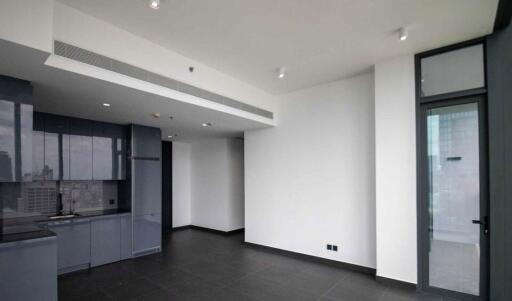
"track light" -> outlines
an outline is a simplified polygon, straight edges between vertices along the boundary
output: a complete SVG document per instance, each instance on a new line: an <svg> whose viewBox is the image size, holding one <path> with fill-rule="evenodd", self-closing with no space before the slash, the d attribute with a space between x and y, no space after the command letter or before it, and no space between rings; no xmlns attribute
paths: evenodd
<svg viewBox="0 0 512 301"><path fill-rule="evenodd" d="M398 32L399 36L399 40L401 41L405 41L408 37L408 32L407 28L403 27L401 27Z"/></svg>
<svg viewBox="0 0 512 301"><path fill-rule="evenodd" d="M160 8L160 0L150 0L149 3L149 7L156 10Z"/></svg>

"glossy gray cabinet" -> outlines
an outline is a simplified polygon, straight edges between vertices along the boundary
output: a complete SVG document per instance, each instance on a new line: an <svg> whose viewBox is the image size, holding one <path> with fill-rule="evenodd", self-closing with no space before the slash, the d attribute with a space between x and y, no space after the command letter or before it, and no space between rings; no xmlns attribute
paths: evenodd
<svg viewBox="0 0 512 301"><path fill-rule="evenodd" d="M89 180L93 179L93 139L92 135L93 125L92 121L82 119L70 118L69 120L70 142L70 180Z"/></svg>
<svg viewBox="0 0 512 301"><path fill-rule="evenodd" d="M32 101L32 87L29 82L4 76L0 76L0 131L2 134L0 136L0 182L11 182L32 181L32 116L33 112Z"/></svg>
<svg viewBox="0 0 512 301"><path fill-rule="evenodd" d="M161 245L161 191L162 170L161 167L161 129L135 125L131 125L131 173L131 205L133 217L133 255L138 256L160 251Z"/></svg>
<svg viewBox="0 0 512 301"><path fill-rule="evenodd" d="M124 214L120 216L121 232L120 238L121 240L121 260L127 259L132 257L132 215L130 214Z"/></svg>
<svg viewBox="0 0 512 301"><path fill-rule="evenodd" d="M124 180L126 176L126 127L124 126L50 114L35 112L34 116L32 157L34 161L32 171L36 180Z"/></svg>
<svg viewBox="0 0 512 301"><path fill-rule="evenodd" d="M88 267L91 260L91 235L90 220L86 218L82 219L78 219L53 222L48 223L48 229L56 234L57 234L58 250L58 266L59 274L81 269Z"/></svg>
<svg viewBox="0 0 512 301"><path fill-rule="evenodd" d="M44 149L45 145L44 141L45 137L44 120L44 115L34 112L33 119L32 147L32 175L33 181L40 181L45 180L45 163L44 156L45 152Z"/></svg>
<svg viewBox="0 0 512 301"><path fill-rule="evenodd" d="M132 208L135 215L145 215L155 213L161 213L161 162L154 160L132 160L132 179L135 184L132 196L134 202Z"/></svg>
<svg viewBox="0 0 512 301"><path fill-rule="evenodd" d="M161 245L161 214L148 214L144 215L134 216L133 225L133 247L135 255L140 254L145 254L160 249Z"/></svg>
<svg viewBox="0 0 512 301"><path fill-rule="evenodd" d="M92 267L118 261L121 259L121 221L120 216L116 215L111 216L99 217L91 220L91 265Z"/></svg>
<svg viewBox="0 0 512 301"><path fill-rule="evenodd" d="M132 135L131 136L132 142L131 156L138 158L161 158L161 130L158 128L149 127L136 125L132 125L131 128Z"/></svg>
<svg viewBox="0 0 512 301"><path fill-rule="evenodd" d="M69 167L70 161L69 153L70 149L69 123L69 119L65 117L56 115L36 113L35 116L39 123L44 121L44 166L42 171L39 171L45 180L51 180L55 181L60 180L70 180L70 171Z"/></svg>
<svg viewBox="0 0 512 301"><path fill-rule="evenodd" d="M57 241L56 237L45 237L36 239L5 243L0 244L0 293L0 299L14 301L30 301L34 300L53 301L57 300L58 296L57 291Z"/></svg>
<svg viewBox="0 0 512 301"><path fill-rule="evenodd" d="M126 128L123 126L107 123L99 122L94 122L93 127L93 180L121 180L125 179L126 169L125 171L126 151Z"/></svg>

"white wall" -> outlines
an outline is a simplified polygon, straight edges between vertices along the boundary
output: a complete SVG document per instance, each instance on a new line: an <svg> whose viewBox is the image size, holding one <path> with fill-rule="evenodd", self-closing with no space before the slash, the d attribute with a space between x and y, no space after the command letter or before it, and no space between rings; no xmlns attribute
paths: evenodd
<svg viewBox="0 0 512 301"><path fill-rule="evenodd" d="M375 65L375 121L376 161L377 247L377 275L380 276L413 283L417 283L416 196L416 165L415 110L414 60L412 54Z"/></svg>
<svg viewBox="0 0 512 301"><path fill-rule="evenodd" d="M172 227L186 226L191 224L191 199L190 150L190 145L186 143L173 142L172 155L172 179L173 183L172 196L173 200L172 209Z"/></svg>
<svg viewBox="0 0 512 301"><path fill-rule="evenodd" d="M249 242L374 268L376 264L375 245L374 152L374 121L373 102L374 97L373 72L356 77L284 95L279 107L280 123L276 128L245 132L245 220L246 224L245 239ZM326 251L328 242L339 246L339 252Z"/></svg>
<svg viewBox="0 0 512 301"><path fill-rule="evenodd" d="M239 229L244 227L243 158L243 141L232 139L208 139L191 143L191 224L216 230L227 231Z"/></svg>
<svg viewBox="0 0 512 301"><path fill-rule="evenodd" d="M52 52L53 16L54 0L28 0L18 1L0 0L0 38L19 44L47 52Z"/></svg>

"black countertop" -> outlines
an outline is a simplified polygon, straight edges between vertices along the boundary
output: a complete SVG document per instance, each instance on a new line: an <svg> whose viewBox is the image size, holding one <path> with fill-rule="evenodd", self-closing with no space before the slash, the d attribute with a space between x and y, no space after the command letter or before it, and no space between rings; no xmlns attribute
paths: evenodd
<svg viewBox="0 0 512 301"><path fill-rule="evenodd" d="M48 230L41 227L38 228L40 229L36 231L17 233L6 234L0 235L0 244L12 242L29 240L42 238L49 237L53 237L57 235L51 231Z"/></svg>
<svg viewBox="0 0 512 301"><path fill-rule="evenodd" d="M0 234L0 243L28 240L56 236L56 234L44 227L44 223L73 219L88 218L119 214L130 213L130 211L118 209L111 209L107 210L101 210L77 212L78 216L68 217L70 218L51 219L47 216L37 216L20 218L9 220L3 220L4 224L3 228L4 234Z"/></svg>

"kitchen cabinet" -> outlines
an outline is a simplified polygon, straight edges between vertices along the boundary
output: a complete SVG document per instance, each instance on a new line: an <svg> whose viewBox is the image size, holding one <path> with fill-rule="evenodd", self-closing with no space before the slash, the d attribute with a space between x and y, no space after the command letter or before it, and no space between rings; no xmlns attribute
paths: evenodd
<svg viewBox="0 0 512 301"><path fill-rule="evenodd" d="M70 180L93 180L93 156L92 121L83 119L71 118L69 120L69 135L70 143L69 141L70 166L69 164L70 172Z"/></svg>
<svg viewBox="0 0 512 301"><path fill-rule="evenodd" d="M58 299L57 286L57 249L56 236L4 243L0 244L0 256L1 278L0 284L1 300L7 300L40 301L54 301Z"/></svg>
<svg viewBox="0 0 512 301"><path fill-rule="evenodd" d="M0 76L0 131L2 134L0 138L0 182L11 182L32 181L32 130L33 124L32 87L29 82L4 76Z"/></svg>
<svg viewBox="0 0 512 301"><path fill-rule="evenodd" d="M118 261L121 259L121 221L120 216L116 215L100 217L91 220L91 265L92 267Z"/></svg>
<svg viewBox="0 0 512 301"><path fill-rule="evenodd" d="M34 160L32 172L35 176L34 180L124 180L126 176L126 126L99 122L44 113L35 112L34 115L32 159Z"/></svg>
<svg viewBox="0 0 512 301"><path fill-rule="evenodd" d="M51 114L43 114L39 113L35 114L43 116L36 119L44 119L44 165L42 173L45 180L51 180L55 181L60 180L70 180L70 169L69 165L70 161L69 152L70 150L69 119L65 117Z"/></svg>
<svg viewBox="0 0 512 301"><path fill-rule="evenodd" d="M161 129L135 125L131 125L131 157L130 163L131 172L130 176L131 184L131 205L133 217L133 255L138 256L160 251L161 243L161 157Z"/></svg>
<svg viewBox="0 0 512 301"><path fill-rule="evenodd" d="M93 180L121 180L125 179L126 141L126 130L124 126L100 122L94 122L93 129Z"/></svg>
<svg viewBox="0 0 512 301"><path fill-rule="evenodd" d="M161 162L154 160L132 160L132 179L134 184L134 188L132 194L133 202L132 209L135 215L145 215L155 213L161 213Z"/></svg>
<svg viewBox="0 0 512 301"><path fill-rule="evenodd" d="M91 249L91 238L90 219L84 218L52 222L48 222L48 229L57 235L57 252L58 258L57 263L59 274L73 271L89 267L91 259L90 255Z"/></svg>
<svg viewBox="0 0 512 301"><path fill-rule="evenodd" d="M45 137L44 120L44 115L39 113L35 112L33 116L33 123L32 146L32 177L33 181L41 181L46 179L44 175L45 171L44 154L44 148L45 146L44 141Z"/></svg>
<svg viewBox="0 0 512 301"><path fill-rule="evenodd" d="M158 128L149 127L136 125L132 125L131 128L132 133L131 137L132 141L131 140L132 145L131 156L138 158L161 158L161 130Z"/></svg>
<svg viewBox="0 0 512 301"><path fill-rule="evenodd" d="M121 256L121 260L127 259L132 257L132 215L130 214L124 214L120 216L121 233L120 237L121 241L121 250L120 252Z"/></svg>
<svg viewBox="0 0 512 301"><path fill-rule="evenodd" d="M148 214L144 215L134 216L133 223L133 252L135 255L140 254L145 254L150 253L155 251L159 251L161 244L161 214Z"/></svg>

